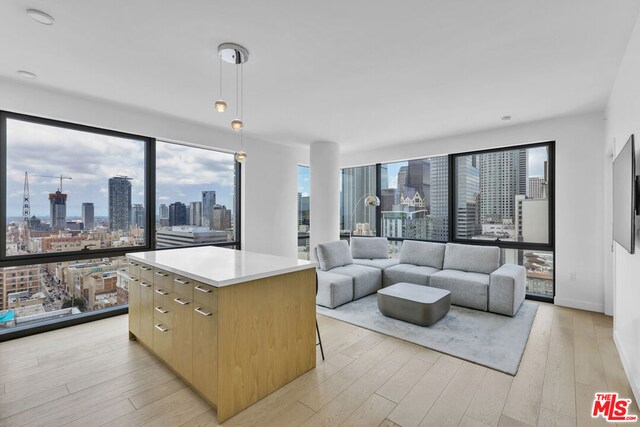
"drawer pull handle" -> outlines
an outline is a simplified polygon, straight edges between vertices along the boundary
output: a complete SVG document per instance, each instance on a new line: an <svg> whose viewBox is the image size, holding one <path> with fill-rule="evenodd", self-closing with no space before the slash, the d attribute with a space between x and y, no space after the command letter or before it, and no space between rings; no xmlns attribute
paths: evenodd
<svg viewBox="0 0 640 427"><path fill-rule="evenodd" d="M198 307L194 309L199 314L200 314L204 316L210 316L213 314L210 312L206 312L202 310L202 307Z"/></svg>
<svg viewBox="0 0 640 427"><path fill-rule="evenodd" d="M169 329L165 327L161 324L157 324L156 323L155 328L162 332L166 332L170 330Z"/></svg>
<svg viewBox="0 0 640 427"><path fill-rule="evenodd" d="M139 281L140 280L134 277L130 277L130 281L135 282Z"/></svg>
<svg viewBox="0 0 640 427"><path fill-rule="evenodd" d="M168 277L168 274L160 271L156 271L158 272L155 272L155 274L163 277Z"/></svg>
<svg viewBox="0 0 640 427"><path fill-rule="evenodd" d="M155 307L155 310L163 314L165 314L169 312L170 311L161 306L157 306L159 307Z"/></svg>
<svg viewBox="0 0 640 427"><path fill-rule="evenodd" d="M179 298L175 298L174 301L182 305L188 305L189 303L190 302L182 300Z"/></svg>
<svg viewBox="0 0 640 427"><path fill-rule="evenodd" d="M136 267L139 266L139 263L133 262L128 263L132 266Z"/></svg>
<svg viewBox="0 0 640 427"><path fill-rule="evenodd" d="M150 271L151 269L150 267L142 266L140 268L146 271Z"/></svg>
<svg viewBox="0 0 640 427"><path fill-rule="evenodd" d="M189 282L178 278L176 278L175 281L176 282L183 285L189 284Z"/></svg>
<svg viewBox="0 0 640 427"><path fill-rule="evenodd" d="M211 289L207 289L203 288L198 285L194 287L196 288L195 289L201 292L206 293L210 293L212 292Z"/></svg>
<svg viewBox="0 0 640 427"><path fill-rule="evenodd" d="M155 292L159 294L165 296L163 295L168 295L168 292L163 289L156 289Z"/></svg>
<svg viewBox="0 0 640 427"><path fill-rule="evenodd" d="M141 282L141 284L143 287L150 288L151 286L151 285L145 282Z"/></svg>

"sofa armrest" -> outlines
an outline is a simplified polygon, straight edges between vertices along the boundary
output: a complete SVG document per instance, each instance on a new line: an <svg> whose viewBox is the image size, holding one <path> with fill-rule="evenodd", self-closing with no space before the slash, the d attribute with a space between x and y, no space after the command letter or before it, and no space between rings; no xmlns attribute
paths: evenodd
<svg viewBox="0 0 640 427"><path fill-rule="evenodd" d="M490 274L489 291L489 311L491 312L513 316L516 314L521 304L525 300L526 286L526 269L522 266L511 264L505 264Z"/></svg>
<svg viewBox="0 0 640 427"><path fill-rule="evenodd" d="M318 286L318 290L316 298L316 304L330 308L334 308L353 300L353 279L349 276L323 271L318 269L317 272Z"/></svg>

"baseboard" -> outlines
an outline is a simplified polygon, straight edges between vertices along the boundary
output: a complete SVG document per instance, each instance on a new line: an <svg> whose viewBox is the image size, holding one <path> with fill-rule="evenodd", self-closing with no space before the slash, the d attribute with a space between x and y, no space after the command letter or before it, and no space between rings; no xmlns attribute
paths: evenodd
<svg viewBox="0 0 640 427"><path fill-rule="evenodd" d="M554 297L554 304L560 306L590 311L604 313L604 304L598 304L584 301Z"/></svg>
<svg viewBox="0 0 640 427"><path fill-rule="evenodd" d="M640 408L640 384L628 373L632 372L630 368L632 365L624 350L624 347L620 344L618 332L614 331L613 336L614 342L618 351L623 367L633 393L635 398L636 407Z"/></svg>

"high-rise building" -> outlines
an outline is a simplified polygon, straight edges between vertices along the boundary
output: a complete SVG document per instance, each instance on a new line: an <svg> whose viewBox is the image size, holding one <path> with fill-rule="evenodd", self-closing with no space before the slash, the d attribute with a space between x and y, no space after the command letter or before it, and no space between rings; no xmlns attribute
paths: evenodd
<svg viewBox="0 0 640 427"><path fill-rule="evenodd" d="M202 191L202 226L211 226L211 221L213 210L213 208L216 204L216 191Z"/></svg>
<svg viewBox="0 0 640 427"><path fill-rule="evenodd" d="M303 225L310 226L310 200L309 196L302 196L302 194L298 192L298 226Z"/></svg>
<svg viewBox="0 0 640 427"><path fill-rule="evenodd" d="M186 205L180 202L176 202L169 205L169 226L178 226L187 224L187 220Z"/></svg>
<svg viewBox="0 0 640 427"><path fill-rule="evenodd" d="M189 224L193 226L202 226L202 201L190 202L189 217Z"/></svg>
<svg viewBox="0 0 640 427"><path fill-rule="evenodd" d="M85 231L86 230L91 230L95 228L94 207L93 203L86 202L82 203L81 210L81 216Z"/></svg>
<svg viewBox="0 0 640 427"><path fill-rule="evenodd" d="M55 230L58 229L64 229L66 226L66 210L67 194L61 193L59 190L54 193L49 193L50 209L50 214L51 228Z"/></svg>
<svg viewBox="0 0 640 427"><path fill-rule="evenodd" d="M109 229L113 231L120 230L129 230L131 221L131 194L132 186L130 182L131 178L122 176L111 177L108 182L109 202Z"/></svg>
<svg viewBox="0 0 640 427"><path fill-rule="evenodd" d="M480 180L481 218L482 222L514 222L515 214L515 195L526 195L527 181L527 149L516 149L480 154Z"/></svg>
<svg viewBox="0 0 640 427"><path fill-rule="evenodd" d="M545 198L544 190L545 184L543 177L529 177L528 181L529 185L527 196L531 199L541 199Z"/></svg>
<svg viewBox="0 0 640 427"><path fill-rule="evenodd" d="M482 234L482 230L479 213L480 193L480 180L481 170L477 154L457 158L456 169L456 192L457 198L455 208L456 234L455 238L469 239Z"/></svg>
<svg viewBox="0 0 640 427"><path fill-rule="evenodd" d="M134 204L132 207L131 225L140 228L145 228L145 210L142 204Z"/></svg>
<svg viewBox="0 0 640 427"><path fill-rule="evenodd" d="M211 230L206 227L182 226L175 226L168 229L157 230L157 247L159 248L214 243L218 243L227 241L227 233L224 231L215 231Z"/></svg>
<svg viewBox="0 0 640 427"><path fill-rule="evenodd" d="M160 204L159 207L159 219L162 220L168 220L169 218L169 207L165 204Z"/></svg>
<svg viewBox="0 0 640 427"><path fill-rule="evenodd" d="M430 239L444 241L448 241L448 199L449 195L448 156L437 156L429 159L430 165L430 207L429 212L431 216L431 234Z"/></svg>
<svg viewBox="0 0 640 427"><path fill-rule="evenodd" d="M212 212L211 227L212 230L220 230L222 231L230 229L232 226L232 218L231 211L227 209L225 205L215 205Z"/></svg>

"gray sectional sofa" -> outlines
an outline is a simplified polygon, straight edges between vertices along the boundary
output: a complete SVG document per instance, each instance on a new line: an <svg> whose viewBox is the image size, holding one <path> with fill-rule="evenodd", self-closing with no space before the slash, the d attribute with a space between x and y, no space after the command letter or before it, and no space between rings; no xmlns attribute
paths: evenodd
<svg viewBox="0 0 640 427"><path fill-rule="evenodd" d="M526 271L524 267L510 264L500 265L500 251L499 247L424 242L404 240L398 260L388 260L388 243L386 238L362 238L352 237L350 246L344 240L317 245L316 256L319 262L317 304L333 308L376 292L383 286L390 286L396 283L405 282L444 289L451 291L451 304L512 316L516 313L525 297Z"/></svg>

